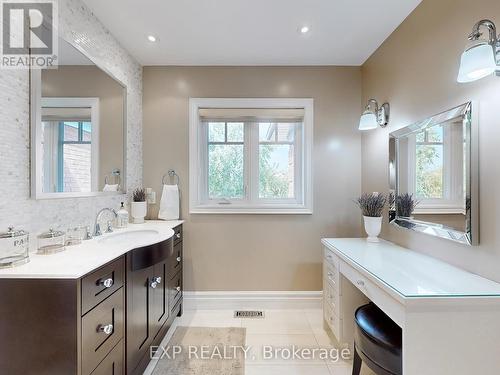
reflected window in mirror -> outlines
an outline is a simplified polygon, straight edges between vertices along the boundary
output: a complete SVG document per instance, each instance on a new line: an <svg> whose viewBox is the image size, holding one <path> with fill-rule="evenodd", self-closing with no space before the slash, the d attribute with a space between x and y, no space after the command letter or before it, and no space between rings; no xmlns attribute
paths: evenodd
<svg viewBox="0 0 500 375"><path fill-rule="evenodd" d="M415 196L419 203L414 214L434 213L438 210L446 208L448 213L465 214L465 201L464 180L465 170L464 157L465 147L463 127L463 121L457 121L444 124L439 124L411 135L408 138L408 187L407 191Z"/></svg>
<svg viewBox="0 0 500 375"><path fill-rule="evenodd" d="M44 98L42 102L42 170L43 192L51 193L58 192L90 192L98 189L98 177L99 173L98 156L98 123L96 118L92 119L92 112L98 113L97 107L99 98L87 98L79 100L75 98Z"/></svg>

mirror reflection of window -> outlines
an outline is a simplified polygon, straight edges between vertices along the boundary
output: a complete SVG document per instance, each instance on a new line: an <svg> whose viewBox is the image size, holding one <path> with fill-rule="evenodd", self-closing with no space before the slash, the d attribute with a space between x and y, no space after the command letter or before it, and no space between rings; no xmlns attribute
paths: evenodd
<svg viewBox="0 0 500 375"><path fill-rule="evenodd" d="M416 184L415 189L417 198L430 199L428 198L443 199L444 154L443 125L435 126L427 130L416 135L416 156L415 160L416 176Z"/></svg>
<svg viewBox="0 0 500 375"><path fill-rule="evenodd" d="M92 133L92 125L90 121L80 121L63 120L59 121L42 121L43 133L43 158L44 160L43 169L44 192L91 192L91 182L92 151L91 147Z"/></svg>
<svg viewBox="0 0 500 375"><path fill-rule="evenodd" d="M408 136L408 192L414 195L419 202L416 212L428 211L435 213L440 210L445 210L449 213L465 213L465 207L465 148L463 125L462 121L453 121L433 126Z"/></svg>
<svg viewBox="0 0 500 375"><path fill-rule="evenodd" d="M42 133L41 148L43 193L80 193L91 192L97 182L98 172L95 168L98 158L98 135L92 132L98 132L97 120L92 118L96 111L99 102L98 98L42 98L43 105L42 110Z"/></svg>

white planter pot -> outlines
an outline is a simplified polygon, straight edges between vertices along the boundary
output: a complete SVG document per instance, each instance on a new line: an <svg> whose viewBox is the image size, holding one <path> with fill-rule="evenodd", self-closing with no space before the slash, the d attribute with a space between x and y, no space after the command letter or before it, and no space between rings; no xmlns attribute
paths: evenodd
<svg viewBox="0 0 500 375"><path fill-rule="evenodd" d="M380 241L378 237L381 231L382 223L382 217L371 217L363 216L364 218L364 222L365 230L368 235L367 241L370 242L378 242Z"/></svg>
<svg viewBox="0 0 500 375"><path fill-rule="evenodd" d="M131 202L131 212L132 222L136 224L144 223L144 219L147 213L147 202Z"/></svg>

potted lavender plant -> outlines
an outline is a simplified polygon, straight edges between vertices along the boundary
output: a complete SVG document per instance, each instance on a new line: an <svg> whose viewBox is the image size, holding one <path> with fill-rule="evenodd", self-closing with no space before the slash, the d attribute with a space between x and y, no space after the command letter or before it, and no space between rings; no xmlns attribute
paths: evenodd
<svg viewBox="0 0 500 375"><path fill-rule="evenodd" d="M367 242L379 242L378 236L381 232L382 220L382 216L383 210L387 201L387 197L383 194L374 193L370 194L364 194L356 200L356 202L363 214L365 230L368 235Z"/></svg>
<svg viewBox="0 0 500 375"><path fill-rule="evenodd" d="M144 223L144 219L147 213L146 192L144 188L136 188L133 193L133 200L131 203L131 214L133 223L137 224Z"/></svg>

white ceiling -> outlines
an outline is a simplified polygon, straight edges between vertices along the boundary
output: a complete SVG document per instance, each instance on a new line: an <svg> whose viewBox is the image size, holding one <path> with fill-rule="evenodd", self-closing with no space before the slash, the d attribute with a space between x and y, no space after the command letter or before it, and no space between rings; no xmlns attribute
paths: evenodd
<svg viewBox="0 0 500 375"><path fill-rule="evenodd" d="M83 0L100 20L132 55L143 65L362 65L366 60L415 8L422 0L119 0ZM309 26L311 31L303 36L297 30L303 25ZM155 35L158 42L152 43L146 39L148 35Z"/></svg>

